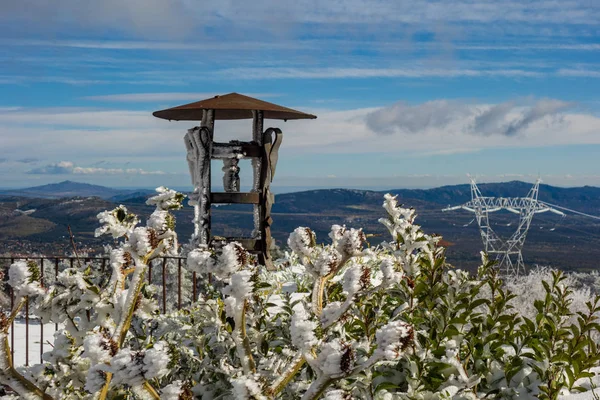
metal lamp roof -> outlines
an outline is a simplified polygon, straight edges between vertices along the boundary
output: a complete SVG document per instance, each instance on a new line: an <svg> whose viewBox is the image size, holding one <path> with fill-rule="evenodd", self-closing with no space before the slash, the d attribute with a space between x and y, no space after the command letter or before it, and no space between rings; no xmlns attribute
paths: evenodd
<svg viewBox="0 0 600 400"><path fill-rule="evenodd" d="M294 120L301 119L313 119L318 118L314 115L305 113L247 96L236 93L231 93L167 109L153 112L154 117L170 120L202 120L202 110L214 110L214 120L228 120L249 119L253 118L252 111L257 110L263 111L264 119Z"/></svg>

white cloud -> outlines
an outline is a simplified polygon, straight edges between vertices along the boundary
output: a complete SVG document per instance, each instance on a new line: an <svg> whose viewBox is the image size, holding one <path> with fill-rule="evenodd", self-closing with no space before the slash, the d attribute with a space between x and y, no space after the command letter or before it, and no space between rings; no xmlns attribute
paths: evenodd
<svg viewBox="0 0 600 400"><path fill-rule="evenodd" d="M81 86L100 85L111 84L132 85L136 86L143 85L174 86L180 86L185 85L185 81L181 79L170 78L152 80L148 79L125 79L121 76L115 75L111 75L105 79L95 79L79 78L68 76L41 76L31 75L27 76L23 75L5 75L0 77L0 84L5 85L24 85L34 83L55 83L73 86Z"/></svg>
<svg viewBox="0 0 600 400"><path fill-rule="evenodd" d="M429 156L450 155L461 154L474 153L482 150L478 148L450 148L448 149L435 150L431 151L419 152L416 156L424 157Z"/></svg>
<svg viewBox="0 0 600 400"><path fill-rule="evenodd" d="M359 37L352 40L324 37L299 40L283 38L277 41L235 41L225 42L208 40L200 42L179 41L127 40L58 40L30 39L0 39L0 44L7 46L29 47L58 47L82 49L115 50L190 51L220 52L269 50L298 52L303 50L312 52L331 48L349 50L360 48L366 48L386 51L440 50L440 42L413 42L405 40L392 41L384 40L369 41ZM600 51L600 44L591 43L532 42L484 43L457 40L452 42L451 49L474 51L526 51L530 50L543 51ZM67 54L54 59L44 58L45 63L52 59L52 63L79 62L112 62L123 61L150 64L166 64L170 61L140 58L135 60L106 57L85 58L81 56L70 60ZM211 54L198 53L199 56L205 57ZM36 59L33 57L26 58L31 61ZM10 59L15 59L13 54Z"/></svg>
<svg viewBox="0 0 600 400"><path fill-rule="evenodd" d="M596 26L600 20L600 6L595 2L541 0L537 1L497 0L416 1L374 0L367 3L363 0L327 1L258 0L250 2L239 0L209 2L189 0L106 0L100 1L60 0L49 2L30 0L4 2L0 20L6 26L26 27L29 33L40 32L57 36L61 33L70 33L76 29L85 29L88 36L99 35L109 31L136 37L148 37L162 40L176 38L211 38L210 33L222 41L229 39L243 40L249 35L271 37L301 36L308 28L313 33L344 33L358 37L370 32L385 33L392 31L416 31L418 27L451 27L457 24L466 29L478 28L508 30L513 34L528 30L545 31L558 24L568 25L554 30L558 32L579 27L583 33L591 26Z"/></svg>
<svg viewBox="0 0 600 400"><path fill-rule="evenodd" d="M414 155L439 155L471 152L490 148L537 147L579 144L600 144L600 117L570 108L568 103L558 100L521 99L513 102L493 104L448 100L439 100L412 105L401 103L381 108L366 108L338 111L289 104L289 106L317 115L318 120L282 121L268 121L265 125L281 127L284 132L281 160L290 155L340 153L404 153ZM100 160L111 162L118 160L170 172L187 172L183 139L185 131L198 123L192 121L170 122L152 117L150 110L144 111L47 108L0 113L0 141L2 145L0 156L18 159L34 157L49 160L62 159L87 164ZM250 140L251 121L247 120L235 121L216 121L215 140L223 142L230 140Z"/></svg>
<svg viewBox="0 0 600 400"><path fill-rule="evenodd" d="M565 69L560 69L557 73L558 75L568 77L575 77L600 78L600 70L578 69L569 69L563 68Z"/></svg>
<svg viewBox="0 0 600 400"><path fill-rule="evenodd" d="M186 41L148 40L139 40L135 41L127 40L54 40L32 39L18 39L12 40L0 39L0 43L7 46L57 47L84 49L113 50L141 50L164 51L226 51L224 52L250 50L254 51L261 50L288 50L311 49L319 46L318 42L310 41L280 41L276 42L270 41L217 41L211 40L195 42ZM144 60L147 62L153 60Z"/></svg>
<svg viewBox="0 0 600 400"><path fill-rule="evenodd" d="M173 101L178 101L199 100L213 96L217 93L195 93L172 92L168 93L131 93L107 95L89 96L82 98L85 100L115 102L150 102Z"/></svg>
<svg viewBox="0 0 600 400"><path fill-rule="evenodd" d="M88 167L84 167L76 166L72 161L62 161L57 163L49 164L43 167L35 168L26 172L27 174L34 175L103 175L166 175L166 173L162 171L148 171L137 168L129 168L125 169L121 168L110 168Z"/></svg>
<svg viewBox="0 0 600 400"><path fill-rule="evenodd" d="M456 49L464 50L501 51L505 50L510 51L537 50L550 50L555 51L559 50L582 51L596 51L600 50L600 44L589 43L587 44L573 43L569 44L553 43L524 43L508 45L510 44L487 44L481 45L465 43L455 45Z"/></svg>
<svg viewBox="0 0 600 400"><path fill-rule="evenodd" d="M6 25L19 24L27 24L29 32L61 32L65 33L75 28L83 28L90 32L104 32L108 29L127 33L152 37L182 37L192 32L196 22L190 12L190 7L180 0L109 0L86 2L75 0L62 0L50 2L41 2L34 0L21 0L17 2L3 2L3 11L0 18Z"/></svg>
<svg viewBox="0 0 600 400"><path fill-rule="evenodd" d="M95 79L77 78L62 76L51 76L37 75L33 76L17 75L0 75L0 84L13 85L20 85L32 82L43 83L58 83L76 86L83 85L91 85L108 83L110 81Z"/></svg>
<svg viewBox="0 0 600 400"><path fill-rule="evenodd" d="M498 68L494 69L462 68L429 68L421 65L407 68L340 68L336 67L326 68L230 68L218 71L214 74L220 77L238 79L331 79L354 78L449 78L472 77L500 76L505 77L540 77L546 75L543 72L523 69L508 69Z"/></svg>
<svg viewBox="0 0 600 400"><path fill-rule="evenodd" d="M108 95L92 96L83 97L84 100L103 101L126 102L157 102L180 101L197 101L212 97L221 93L201 93L170 92L166 93L129 93ZM278 96L277 94L271 93L249 93L245 95L253 97L260 97L265 98Z"/></svg>
<svg viewBox="0 0 600 400"><path fill-rule="evenodd" d="M532 125L542 120L556 129L566 127L562 112L568 108L571 104L559 100L549 99L534 101L532 105L520 106L511 101L492 105L477 105L456 101L443 100L431 101L416 105L412 105L402 102L371 112L366 118L367 124L373 131L383 134L391 134L400 132L412 134L435 130L450 132L461 132L475 135L486 136L494 135L515 136L524 132Z"/></svg>
<svg viewBox="0 0 600 400"><path fill-rule="evenodd" d="M65 71L66 76L0 75L0 85L20 85L51 82L74 86L85 86L111 84L130 86L152 85L162 87L205 85L207 81L234 81L292 79L352 79L393 78L420 80L435 79L486 78L508 78L516 80L527 78L543 78L553 76L583 76L599 78L599 74L594 75L593 70L559 69L552 63L535 61L530 59L518 62L500 61L481 62L483 61L453 62L451 67L418 59L396 60L392 54L387 63L402 65L399 69L395 67L383 68L367 66L373 63L373 59L345 57L344 65L364 65L360 67L339 66L323 67L314 67L312 63L308 63L304 53L288 55L285 67L264 66L242 54L236 62L242 65L252 64L252 67L239 67L213 68L204 71L202 67L194 68L188 65L168 66L161 66L156 69L124 72L115 70L103 71L93 71L93 79L88 79L90 74L80 74L87 67L73 65ZM160 100L160 92L151 93L130 93L109 95L87 96L87 100L126 101L151 101ZM164 98L190 98L191 94L180 92L167 92ZM275 95L271 93L256 93L256 97L266 97ZM127 68L127 63L121 63L121 68ZM43 61L34 63L41 66ZM203 96L211 93L198 93ZM591 63L590 68L596 67Z"/></svg>

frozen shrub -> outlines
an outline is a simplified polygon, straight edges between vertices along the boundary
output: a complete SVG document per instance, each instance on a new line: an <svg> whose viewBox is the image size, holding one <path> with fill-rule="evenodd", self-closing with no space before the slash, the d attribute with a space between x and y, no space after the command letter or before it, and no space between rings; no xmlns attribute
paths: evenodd
<svg viewBox="0 0 600 400"><path fill-rule="evenodd" d="M230 243L219 251L192 248L187 255L187 268L197 274L200 290L196 304L165 315L158 314L153 287L146 283L148 262L159 255L176 253L178 246L170 210L180 206L181 195L160 187L157 196L148 202L158 207L144 228L124 207L98 215L104 225L97 232L119 237L122 242L110 252L111 279L98 279L90 267L63 270L55 286L41 289L33 266L18 263L11 267L11 283L20 294L15 311L0 314L0 382L22 398L70 399L84 398L175 399L448 399L500 398L505 399L554 399L579 391L588 391L596 384L600 353L593 337L597 334L600 299L581 287L569 288L575 281L556 271L538 270L530 276L502 282L492 262L482 253L482 264L475 276L447 265L437 236L426 235L416 223L416 211L399 206L395 197L386 194L383 205L388 217L380 219L390 233L390 240L376 247L369 247L363 230L334 225L329 236L333 243L323 246L310 228L297 228L287 241L292 251L284 254L279 271L268 271L237 243ZM56 335L53 349L44 355L45 363L15 371L9 358L7 328L27 297L41 319L64 325Z"/></svg>

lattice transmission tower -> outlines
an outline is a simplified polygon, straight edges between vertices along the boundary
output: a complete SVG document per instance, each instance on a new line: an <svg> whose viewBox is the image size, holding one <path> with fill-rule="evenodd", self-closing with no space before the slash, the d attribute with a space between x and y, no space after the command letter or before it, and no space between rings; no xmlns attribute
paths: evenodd
<svg viewBox="0 0 600 400"><path fill-rule="evenodd" d="M525 272L525 267L522 255L522 249L534 214L551 212L565 217L564 213L542 202L538 201L539 185L541 181L538 179L526 197L509 198L499 197L486 197L482 195L475 181L471 178L471 200L464 204L443 209L442 211L451 211L461 209L474 213L478 224L485 251L491 256L495 255L498 262L498 267L502 273L509 275L518 275ZM519 221L516 231L507 239L503 239L492 229L489 219L489 213L505 210L519 215Z"/></svg>

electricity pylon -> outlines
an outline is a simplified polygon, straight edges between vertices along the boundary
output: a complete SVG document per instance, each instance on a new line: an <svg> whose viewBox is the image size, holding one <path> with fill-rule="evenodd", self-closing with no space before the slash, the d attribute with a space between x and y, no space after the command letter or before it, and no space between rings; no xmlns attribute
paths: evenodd
<svg viewBox="0 0 600 400"><path fill-rule="evenodd" d="M525 272L525 267L522 255L522 250L534 214L551 212L565 217L564 213L544 203L538 201L539 185L541 181L538 179L526 197L511 198L495 197L483 197L475 181L471 178L471 200L465 204L446 208L441 211L451 211L461 209L474 213L477 220L485 251L491 256L495 255L498 262L498 267L501 272L507 275L518 275ZM519 223L515 232L506 240L500 238L490 225L488 213L505 210L519 215Z"/></svg>

